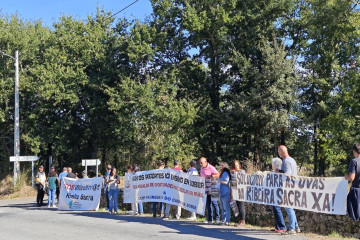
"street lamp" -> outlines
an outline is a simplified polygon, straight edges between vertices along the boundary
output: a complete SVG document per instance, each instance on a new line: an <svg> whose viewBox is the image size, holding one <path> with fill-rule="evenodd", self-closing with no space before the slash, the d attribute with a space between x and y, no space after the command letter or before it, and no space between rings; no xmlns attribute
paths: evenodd
<svg viewBox="0 0 360 240"><path fill-rule="evenodd" d="M12 56L5 53L0 50L0 54L9 57L15 61L15 108L14 129L14 156L20 156L20 133L19 114L19 66L18 51L15 51L15 57ZM20 164L17 160L14 163L14 187L16 186L17 176L20 172Z"/></svg>

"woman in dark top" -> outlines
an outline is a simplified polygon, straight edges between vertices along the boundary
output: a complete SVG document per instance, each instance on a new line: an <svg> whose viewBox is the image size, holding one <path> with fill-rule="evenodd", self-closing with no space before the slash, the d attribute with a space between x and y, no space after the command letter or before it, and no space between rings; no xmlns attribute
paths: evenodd
<svg viewBox="0 0 360 240"><path fill-rule="evenodd" d="M353 146L353 154L355 158L351 160L348 169L348 175L345 176L345 179L352 182L352 184L349 193L347 197L347 208L349 216L354 220L359 220L360 218L360 156L360 142Z"/></svg>

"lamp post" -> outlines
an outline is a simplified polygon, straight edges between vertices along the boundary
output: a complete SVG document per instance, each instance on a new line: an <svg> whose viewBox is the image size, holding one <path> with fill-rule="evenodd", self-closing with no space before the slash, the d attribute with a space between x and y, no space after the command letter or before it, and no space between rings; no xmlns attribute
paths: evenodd
<svg viewBox="0 0 360 240"><path fill-rule="evenodd" d="M0 50L0 54L9 57L15 61L15 106L14 127L14 155L15 157L20 156L20 133L19 112L19 66L18 51L15 51L15 57L12 56L5 53ZM14 187L16 186L17 176L20 172L20 162L15 160L14 165Z"/></svg>

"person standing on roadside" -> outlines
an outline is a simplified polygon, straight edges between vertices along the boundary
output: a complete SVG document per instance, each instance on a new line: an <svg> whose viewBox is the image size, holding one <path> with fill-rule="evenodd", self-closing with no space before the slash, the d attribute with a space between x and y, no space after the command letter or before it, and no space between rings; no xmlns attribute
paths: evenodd
<svg viewBox="0 0 360 240"><path fill-rule="evenodd" d="M275 232L280 232L278 233L286 232L287 230L286 226L281 209L279 206L273 206L273 211L275 218ZM281 172L282 161L280 158L276 157L271 160L272 164L272 168L274 172Z"/></svg>
<svg viewBox="0 0 360 240"><path fill-rule="evenodd" d="M36 202L37 200L37 206L40 207L43 205L43 201L45 190L46 174L45 176L44 168L41 164L39 167L39 171L37 173L35 178L36 182L37 190L37 197Z"/></svg>
<svg viewBox="0 0 360 240"><path fill-rule="evenodd" d="M76 174L72 172L72 168L70 167L68 167L68 173L66 177L71 178L77 179L75 178L77 178Z"/></svg>
<svg viewBox="0 0 360 240"><path fill-rule="evenodd" d="M213 210L211 206L212 204L215 210L215 214L216 224L220 224L220 216L219 207L217 201L212 201L211 196L211 194L207 194L206 204L207 214L208 214L207 219L204 223L212 223L213 221ZM201 157L200 160L201 169L200 172L201 177L211 176L213 178L217 178L219 177L219 173L214 166L207 162L207 160L205 157Z"/></svg>
<svg viewBox="0 0 360 240"><path fill-rule="evenodd" d="M297 166L296 162L289 154L286 146L282 145L281 144L278 148L278 153L281 158L283 158L283 162L281 168L282 171L286 174L294 176L297 176ZM293 235L297 233L300 233L300 229L298 225L297 219L294 211L293 208L285 208L286 211L288 216L289 221L289 225L288 230L287 232L280 233L282 234L286 234Z"/></svg>
<svg viewBox="0 0 360 240"><path fill-rule="evenodd" d="M169 215L170 211L172 205L170 204L165 204L165 209L164 218L162 219L166 220L169 219ZM180 167L179 161L177 160L175 160L174 163L174 167L173 169L177 171L183 172L183 171ZM175 216L177 220L179 220L181 216L181 207L179 206L177 206L177 212Z"/></svg>
<svg viewBox="0 0 360 240"><path fill-rule="evenodd" d="M350 161L348 168L348 175L345 176L345 179L352 182L350 190L347 197L347 211L349 215L350 218L354 220L359 220L360 218L360 142L354 145L352 150L354 157L355 158Z"/></svg>
<svg viewBox="0 0 360 240"><path fill-rule="evenodd" d="M135 209L138 214L142 215L143 213L143 204L144 203L141 202L137 203L137 206L135 202ZM132 164L132 166L131 164L132 170L134 174L139 171L140 171L140 167L136 164Z"/></svg>
<svg viewBox="0 0 360 240"><path fill-rule="evenodd" d="M246 225L245 220L245 202L243 201L236 201L236 204L239 210L239 223L234 226L238 227L242 227ZM239 160L234 160L232 164L232 169L230 169L236 173L236 174L241 173L245 174L245 170L243 169L242 168Z"/></svg>
<svg viewBox="0 0 360 240"><path fill-rule="evenodd" d="M104 191L106 202L106 206L108 211L109 209L109 200L108 196L109 192L108 189L108 185L106 183L106 178L110 175L112 167L109 163L106 168L106 172L104 178Z"/></svg>
<svg viewBox="0 0 360 240"><path fill-rule="evenodd" d="M116 168L112 168L110 175L106 178L106 182L108 186L109 190L108 189L109 197L108 195L109 201L109 213L112 214L113 209L114 211L114 213L117 214L118 206L118 199L119 191L118 186L120 183L120 178L117 174L117 172Z"/></svg>
<svg viewBox="0 0 360 240"><path fill-rule="evenodd" d="M188 171L188 174L195 176L198 176L199 174L196 168L196 161L194 160L193 159L190 163L190 167ZM187 219L190 220L195 221L196 219L196 214L195 212L191 212L191 216Z"/></svg>
<svg viewBox="0 0 360 240"><path fill-rule="evenodd" d="M222 212L222 224L225 225L229 226L230 224L231 213L230 210L230 194L231 196L230 189L230 185L231 175L230 171L229 166L226 162L221 162L220 165L220 173L219 180L218 180L220 184L220 204Z"/></svg>
<svg viewBox="0 0 360 240"><path fill-rule="evenodd" d="M82 172L82 178L85 179L89 179L88 174L87 176L87 171L85 170L83 171Z"/></svg>
<svg viewBox="0 0 360 240"><path fill-rule="evenodd" d="M153 202L153 217L156 218L157 216L157 203L159 202ZM162 161L160 160L156 163L159 170L164 169L165 165L166 164ZM162 202L160 202L160 215L161 217L162 206L163 206Z"/></svg>
<svg viewBox="0 0 360 240"><path fill-rule="evenodd" d="M61 181L63 177L67 177L68 173L68 171L67 167L63 167L63 172L60 173L58 178L59 178L60 183L61 185Z"/></svg>
<svg viewBox="0 0 360 240"><path fill-rule="evenodd" d="M55 203L56 185L57 181L58 183L58 176L56 172L55 173L55 168L56 167L52 166L50 171L49 174L48 181L49 185L48 194L48 207L56 207Z"/></svg>

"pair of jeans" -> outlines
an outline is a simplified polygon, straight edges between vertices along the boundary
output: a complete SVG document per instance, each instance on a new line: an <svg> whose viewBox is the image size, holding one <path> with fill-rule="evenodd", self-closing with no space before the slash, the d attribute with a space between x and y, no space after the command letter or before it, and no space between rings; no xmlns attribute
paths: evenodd
<svg viewBox="0 0 360 240"><path fill-rule="evenodd" d="M230 208L230 202L229 204L230 197L230 193L220 196L220 204L222 212L222 221L225 222L230 222L231 215Z"/></svg>
<svg viewBox="0 0 360 240"><path fill-rule="evenodd" d="M288 228L291 232L291 230L295 230L298 226L298 225L295 213L293 209L291 208L285 208L286 211L288 216L289 222L289 228Z"/></svg>
<svg viewBox="0 0 360 240"><path fill-rule="evenodd" d="M207 214L208 212L207 220L210 222L212 222L213 218L213 210L211 205L213 205L215 212L215 217L216 221L220 220L219 206L218 205L217 201L212 201L211 199L211 195L207 195L206 204Z"/></svg>
<svg viewBox="0 0 360 240"><path fill-rule="evenodd" d="M143 203L141 202L139 203L138 204L138 213L141 214L143 213Z"/></svg>
<svg viewBox="0 0 360 240"><path fill-rule="evenodd" d="M158 202L153 202L153 213L155 213L156 215L157 210L157 206ZM161 201L160 203L160 213L162 210L162 205L163 205Z"/></svg>
<svg viewBox="0 0 360 240"><path fill-rule="evenodd" d="M286 227L284 219L282 213L281 208L278 206L273 206L273 211L275 218L275 229L282 230L286 230Z"/></svg>
<svg viewBox="0 0 360 240"><path fill-rule="evenodd" d="M49 207L51 205L55 205L55 201L56 189L53 190L49 189L48 192L48 203Z"/></svg>
<svg viewBox="0 0 360 240"><path fill-rule="evenodd" d="M236 201L237 206L239 211L239 216L240 220L245 220L245 202L241 201Z"/></svg>
<svg viewBox="0 0 360 240"><path fill-rule="evenodd" d="M113 209L115 213L116 213L118 209L118 198L119 190L117 189L111 189L108 191L109 205L109 212L112 212Z"/></svg>

